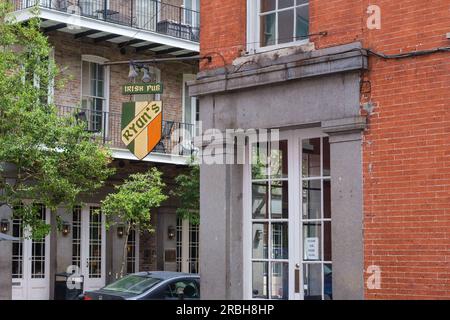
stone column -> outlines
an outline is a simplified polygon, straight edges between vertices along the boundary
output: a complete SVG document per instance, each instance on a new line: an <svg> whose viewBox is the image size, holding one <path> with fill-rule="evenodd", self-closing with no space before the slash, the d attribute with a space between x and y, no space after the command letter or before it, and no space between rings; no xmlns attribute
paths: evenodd
<svg viewBox="0 0 450 320"><path fill-rule="evenodd" d="M200 256L201 295L203 299L243 299L243 259L242 228L243 218L242 209L243 165L231 164L226 164L226 156L231 154L235 144L225 140L215 139L214 145L223 150L216 150L215 155L223 160L222 164L201 164L200 173Z"/></svg>
<svg viewBox="0 0 450 320"><path fill-rule="evenodd" d="M365 117L356 117L322 122L322 128L330 137L331 183L332 226L333 294L333 299L340 300L346 299L359 300L364 299L364 262L363 239L363 214L362 145L362 131L365 127L366 121Z"/></svg>

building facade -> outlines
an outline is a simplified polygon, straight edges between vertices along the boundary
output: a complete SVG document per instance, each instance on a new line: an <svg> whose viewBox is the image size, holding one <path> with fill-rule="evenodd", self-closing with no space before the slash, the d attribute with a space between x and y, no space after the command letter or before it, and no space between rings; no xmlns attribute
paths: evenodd
<svg viewBox="0 0 450 320"><path fill-rule="evenodd" d="M154 166L162 171L167 193L174 188L174 178L186 170L186 162L193 150L190 140L195 131L197 112L197 99L189 97L186 84L198 71L198 61L181 59L197 56L199 51L199 2L190 0L76 1L14 1L14 14L19 22L25 22L33 16L32 8L38 5L42 31L46 34L53 49L52 56L66 82L63 88L49 88L49 102L54 103L61 114L74 113L86 121L88 130L101 142L111 147L116 173L97 194L83 196L81 206L73 208L60 207L57 213L68 227L65 232L56 230L56 214L45 207L40 207L42 218L53 227L46 239L36 240L28 239L19 219L14 219L12 210L2 207L0 219L7 228L7 233L21 239L12 243L2 243L0 272L3 278L12 279L12 284L1 289L3 299L50 299L54 297L54 276L76 266L84 277L84 290L98 289L120 277L124 242L127 241L126 273L141 271L160 270L198 272L198 228L176 217L177 200L172 196L151 214L155 233L132 231L127 240L123 235L123 227L118 225L106 230L104 216L95 214L105 196L132 173L143 172ZM152 153L139 162L121 141L121 110L123 102L161 100L163 105L162 139ZM169 61L148 64L150 81L163 83L163 94L126 96L122 94L122 86L130 82L128 61L168 58ZM111 64L118 61L126 61L120 64Z"/></svg>
<svg viewBox="0 0 450 320"><path fill-rule="evenodd" d="M211 0L201 2L201 53L212 58L201 63L196 80L189 83L191 95L200 98L202 130L242 129L247 138L234 140L237 135L223 135L223 140L206 138L197 145L207 149L213 139L223 159L241 149L246 155L244 164L217 161L201 164L201 200L200 269L202 297L219 299L450 299L449 236L449 146L446 137L449 131L450 72L449 53L450 12L446 1L429 1L426 6L416 1L316 0ZM263 139L251 140L246 132L276 129L280 132L275 146Z"/></svg>

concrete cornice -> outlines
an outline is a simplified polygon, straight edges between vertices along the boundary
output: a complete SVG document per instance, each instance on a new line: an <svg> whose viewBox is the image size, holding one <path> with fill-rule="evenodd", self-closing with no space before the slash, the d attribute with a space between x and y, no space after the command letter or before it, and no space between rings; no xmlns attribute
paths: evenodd
<svg viewBox="0 0 450 320"><path fill-rule="evenodd" d="M223 68L199 73L197 80L189 82L190 92L191 96L200 96L231 91L260 86L280 83L286 81L326 75L367 69L367 52L361 48L360 42L346 45L312 51L296 53L279 58L275 55L271 57L266 56L257 58L253 60L246 60L247 65L237 72Z"/></svg>
<svg viewBox="0 0 450 320"><path fill-rule="evenodd" d="M335 143L348 141L361 140L361 132L366 128L367 124L367 118L363 116L357 116L355 117L339 119L335 120L323 121L321 125L322 131L330 136L330 143Z"/></svg>

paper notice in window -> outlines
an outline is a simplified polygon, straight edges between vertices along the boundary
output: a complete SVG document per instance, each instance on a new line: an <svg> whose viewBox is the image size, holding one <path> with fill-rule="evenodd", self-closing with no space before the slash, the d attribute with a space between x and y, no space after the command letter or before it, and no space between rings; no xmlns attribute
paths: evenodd
<svg viewBox="0 0 450 320"><path fill-rule="evenodd" d="M319 260L319 238L317 237L308 237L310 238L305 238L304 246L305 260Z"/></svg>

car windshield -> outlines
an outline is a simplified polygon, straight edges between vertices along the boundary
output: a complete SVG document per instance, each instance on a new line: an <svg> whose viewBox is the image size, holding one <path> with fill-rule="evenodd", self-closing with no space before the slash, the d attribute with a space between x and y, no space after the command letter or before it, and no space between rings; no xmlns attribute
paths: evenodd
<svg viewBox="0 0 450 320"><path fill-rule="evenodd" d="M140 294L146 291L157 284L157 283L161 282L161 279L146 276L134 275L129 275L103 288L107 290L119 292L136 294Z"/></svg>

